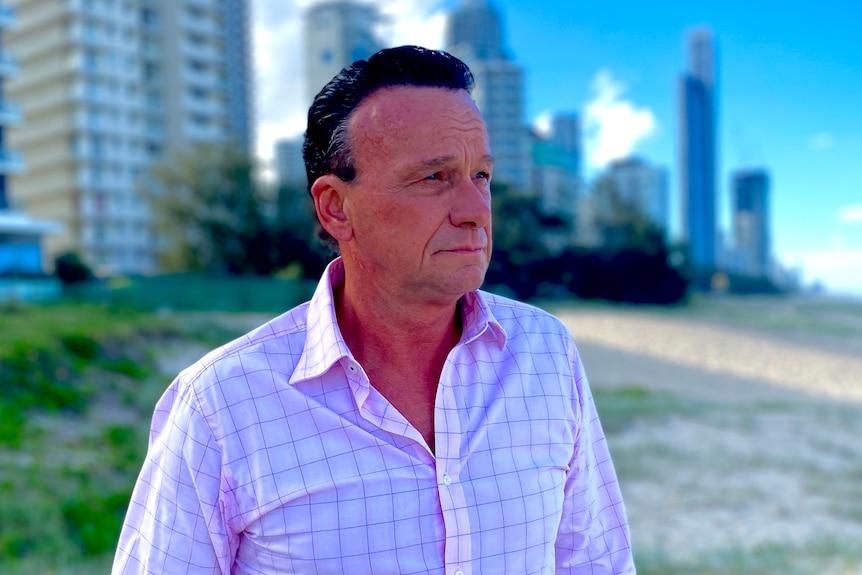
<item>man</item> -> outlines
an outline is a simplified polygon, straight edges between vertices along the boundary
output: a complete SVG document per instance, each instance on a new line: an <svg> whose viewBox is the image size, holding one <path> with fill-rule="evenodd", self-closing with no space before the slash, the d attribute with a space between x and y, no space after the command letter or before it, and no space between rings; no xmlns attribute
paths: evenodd
<svg viewBox="0 0 862 575"><path fill-rule="evenodd" d="M484 122L469 94L473 78L462 62L442 52L404 46L382 51L347 68L320 92L311 108L304 150L310 187L323 235L339 249L310 301L212 353L179 375L155 409L149 453L131 501L113 573L351 574L634 573L625 515L613 468L577 351L569 334L556 319L532 307L479 291L491 253L490 181L494 167Z"/></svg>

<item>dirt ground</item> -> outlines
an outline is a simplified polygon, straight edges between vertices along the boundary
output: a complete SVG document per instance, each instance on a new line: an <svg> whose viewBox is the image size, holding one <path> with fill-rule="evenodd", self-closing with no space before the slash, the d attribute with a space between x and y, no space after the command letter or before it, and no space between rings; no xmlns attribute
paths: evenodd
<svg viewBox="0 0 862 575"><path fill-rule="evenodd" d="M667 564L700 564L714 557L760 553L793 554L808 562L802 573L862 573L862 353L858 353L858 333L854 331L757 329L750 326L721 325L713 321L619 308L556 310L574 335L599 404L605 396L609 403L623 391L637 390L648 416L639 412L635 399L628 423L608 428L608 437L620 477L636 552L663 559ZM664 409L654 409L656 396Z"/></svg>

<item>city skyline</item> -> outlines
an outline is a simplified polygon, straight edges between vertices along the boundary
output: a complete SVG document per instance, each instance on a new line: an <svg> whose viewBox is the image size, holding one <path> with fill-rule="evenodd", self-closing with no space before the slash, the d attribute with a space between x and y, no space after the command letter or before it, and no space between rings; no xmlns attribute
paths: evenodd
<svg viewBox="0 0 862 575"><path fill-rule="evenodd" d="M856 103L862 90L862 48L855 43L853 25L862 8L846 3L825 3L815 14L739 3L666 3L661 10L635 2L617 3L612 12L600 6L551 2L538 5L521 0L498 2L512 60L525 68L526 122L547 127L554 112L577 112L583 120L585 136L585 174L592 177L612 160L634 153L670 171L673 234L680 235L676 79L686 69L685 46L687 32L705 25L713 30L718 46L718 111L717 214L719 229L726 237L733 233L730 223L730 178L733 170L765 167L771 174L773 249L779 262L804 266L805 283L820 280L834 292L862 294L862 264L862 164L862 116ZM268 159L275 139L296 135L304 129L304 111L292 105L299 93L287 83L300 66L292 55L299 46L300 15L312 2L253 1L258 75L259 154ZM389 22L384 31L388 44L412 43L443 48L445 16L458 2L407 1L375 2Z"/></svg>

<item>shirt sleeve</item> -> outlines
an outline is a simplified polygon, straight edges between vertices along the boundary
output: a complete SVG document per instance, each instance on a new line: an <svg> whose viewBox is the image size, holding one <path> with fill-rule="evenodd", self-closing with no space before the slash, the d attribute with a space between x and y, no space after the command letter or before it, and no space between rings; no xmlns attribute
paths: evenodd
<svg viewBox="0 0 862 575"><path fill-rule="evenodd" d="M181 386L178 379L166 392L157 405L154 413L148 453L134 489L121 534L112 571L112 575L165 574L228 574L237 545L236 537L231 535L225 519L226 500L222 486L222 456L220 448L199 408L191 386Z"/></svg>
<svg viewBox="0 0 862 575"><path fill-rule="evenodd" d="M589 384L574 343L570 342L569 353L573 368L575 391L574 405L576 424L575 447L565 486L562 517L555 544L556 572L563 574L586 573L594 575L635 574L627 521L619 486L604 434L596 410Z"/></svg>

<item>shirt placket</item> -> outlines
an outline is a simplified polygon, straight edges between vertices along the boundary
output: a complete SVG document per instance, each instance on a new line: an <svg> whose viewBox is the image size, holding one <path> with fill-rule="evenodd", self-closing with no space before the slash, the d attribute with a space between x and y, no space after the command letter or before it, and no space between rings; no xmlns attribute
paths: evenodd
<svg viewBox="0 0 862 575"><path fill-rule="evenodd" d="M438 388L437 403L435 411L435 423L436 467L439 495L445 531L445 575L472 575L471 562L472 554L471 545L471 532L464 488L461 479L460 445L462 440L461 419L456 395L457 391L452 384L451 371L455 368L451 361L446 361Z"/></svg>

